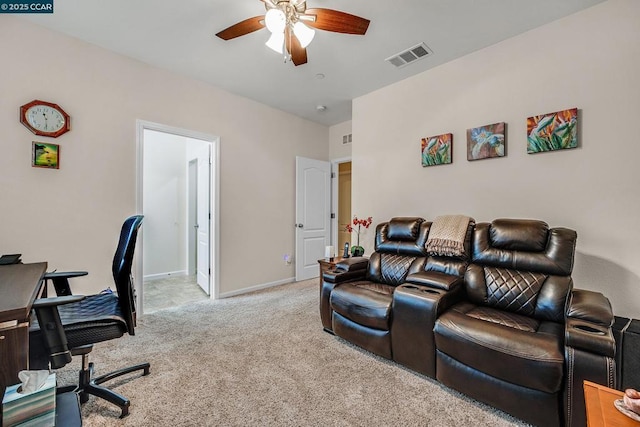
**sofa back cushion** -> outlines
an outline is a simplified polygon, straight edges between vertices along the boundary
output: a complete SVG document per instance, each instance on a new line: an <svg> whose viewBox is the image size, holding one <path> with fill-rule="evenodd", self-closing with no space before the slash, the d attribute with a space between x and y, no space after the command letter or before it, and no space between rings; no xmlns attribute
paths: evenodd
<svg viewBox="0 0 640 427"><path fill-rule="evenodd" d="M396 286L404 282L411 265L415 260L426 255L425 247L428 231L428 227L423 218L413 217L397 217L376 226L375 251L370 257L367 278L372 281Z"/></svg>
<svg viewBox="0 0 640 427"><path fill-rule="evenodd" d="M409 274L417 273L421 271L433 271L446 274L458 276L463 276L470 260L470 255L472 252L472 238L475 227L475 222L471 219L468 225L463 245L463 254L458 257L433 255L429 254L425 257L417 260L411 267ZM422 227L426 229L427 239L432 226L432 222L425 222Z"/></svg>
<svg viewBox="0 0 640 427"><path fill-rule="evenodd" d="M489 306L543 320L563 321L567 295L572 287L571 273L573 265L576 237L575 231L564 228L549 228L547 224L541 221L513 219L502 219L487 223L477 224L474 232L472 258L472 262L465 274L465 282L468 298L476 304Z"/></svg>

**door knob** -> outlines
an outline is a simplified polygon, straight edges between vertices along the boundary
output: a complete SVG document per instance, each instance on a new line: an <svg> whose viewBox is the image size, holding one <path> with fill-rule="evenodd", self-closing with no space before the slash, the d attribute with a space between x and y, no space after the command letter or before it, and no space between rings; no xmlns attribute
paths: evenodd
<svg viewBox="0 0 640 427"><path fill-rule="evenodd" d="M295 226L299 228L303 228L303 224L299 223L301 224L295 224Z"/></svg>

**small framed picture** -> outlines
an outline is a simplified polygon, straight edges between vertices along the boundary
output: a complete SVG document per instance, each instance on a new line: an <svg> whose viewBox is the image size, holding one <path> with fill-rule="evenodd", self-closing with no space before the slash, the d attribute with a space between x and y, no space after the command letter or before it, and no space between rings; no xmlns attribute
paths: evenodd
<svg viewBox="0 0 640 427"><path fill-rule="evenodd" d="M575 148L578 146L578 107L569 109L530 117L527 120L527 138L528 142L527 149L528 154Z"/></svg>
<svg viewBox="0 0 640 427"><path fill-rule="evenodd" d="M58 144L45 143L34 141L32 143L32 167L59 169L60 152L60 148Z"/></svg>
<svg viewBox="0 0 640 427"><path fill-rule="evenodd" d="M452 147L453 137L451 133L450 133L440 135L421 139L421 148L422 166L424 167L452 163Z"/></svg>
<svg viewBox="0 0 640 427"><path fill-rule="evenodd" d="M470 129L467 130L467 161L499 157L504 157L506 152L505 127L505 123L501 122Z"/></svg>

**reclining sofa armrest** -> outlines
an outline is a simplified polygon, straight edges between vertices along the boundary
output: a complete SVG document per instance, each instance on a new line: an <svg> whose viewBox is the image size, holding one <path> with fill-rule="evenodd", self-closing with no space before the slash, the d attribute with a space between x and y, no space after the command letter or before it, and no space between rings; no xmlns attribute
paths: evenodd
<svg viewBox="0 0 640 427"><path fill-rule="evenodd" d="M608 357L615 357L615 342L611 327L614 321L614 317L609 300L601 293L586 290L574 289L571 294L568 308L565 331L565 345Z"/></svg>
<svg viewBox="0 0 640 427"><path fill-rule="evenodd" d="M367 275L369 260L365 257L353 257L344 259L337 264L334 270L324 272L320 288L320 299L319 303L320 309L320 315L324 331L332 333L332 311L330 303L330 296L335 286L348 281L365 279Z"/></svg>
<svg viewBox="0 0 640 427"><path fill-rule="evenodd" d="M354 257L345 259L336 264L335 269L330 271L326 271L323 275L323 281L326 281L330 283L340 283L349 280L363 278L366 276L367 269L369 262L368 258L362 257Z"/></svg>
<svg viewBox="0 0 640 427"><path fill-rule="evenodd" d="M584 398L583 381L588 380L612 388L616 388L616 379L615 356L616 346L611 327L614 318L609 300L600 293L578 289L574 289L571 294L566 314L565 333L565 357L567 382L565 387L565 425L569 427L586 425L586 412Z"/></svg>
<svg viewBox="0 0 640 427"><path fill-rule="evenodd" d="M609 301L602 293L579 289L574 289L571 294L567 314L567 318L579 319L598 324L609 328L614 322L614 315Z"/></svg>
<svg viewBox="0 0 640 427"><path fill-rule="evenodd" d="M351 258L346 258L336 264L335 269L324 272L323 280L326 276L331 283L335 283L336 277L342 277L341 275L345 273L352 273L345 276L346 277L357 276L362 275L362 276L366 275L367 269L369 265L369 258L361 257L355 257ZM346 279L337 279L338 280L343 281Z"/></svg>
<svg viewBox="0 0 640 427"><path fill-rule="evenodd" d="M418 272L409 274L406 279L406 283L408 283L430 287L447 291L452 290L463 284L463 278L461 277L434 271L420 271Z"/></svg>

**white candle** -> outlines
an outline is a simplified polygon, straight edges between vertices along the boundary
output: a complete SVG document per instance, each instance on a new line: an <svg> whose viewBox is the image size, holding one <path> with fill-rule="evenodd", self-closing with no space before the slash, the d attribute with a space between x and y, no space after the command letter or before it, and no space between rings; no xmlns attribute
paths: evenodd
<svg viewBox="0 0 640 427"><path fill-rule="evenodd" d="M333 258L334 256L334 247L332 246L326 246L325 249L325 258Z"/></svg>

